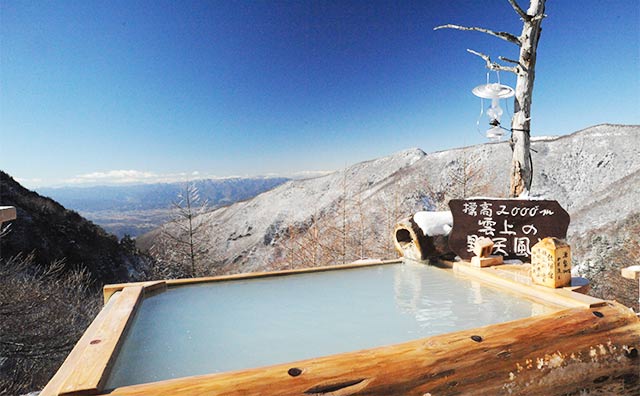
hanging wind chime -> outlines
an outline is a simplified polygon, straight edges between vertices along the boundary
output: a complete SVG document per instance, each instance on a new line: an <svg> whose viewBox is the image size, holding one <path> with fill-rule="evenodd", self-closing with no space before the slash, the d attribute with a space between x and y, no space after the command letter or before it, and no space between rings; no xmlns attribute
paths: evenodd
<svg viewBox="0 0 640 396"><path fill-rule="evenodd" d="M501 141L505 129L500 125L500 121L503 114L503 111L499 104L500 99L505 99L514 96L515 92L514 89L499 82L495 83L489 83L489 79L487 74L487 84L479 85L472 90L473 94L481 99L481 110L480 117L482 116L484 109L484 103L483 99L491 99L491 104L486 113L489 118L489 125L492 127L486 131L486 137L492 141Z"/></svg>

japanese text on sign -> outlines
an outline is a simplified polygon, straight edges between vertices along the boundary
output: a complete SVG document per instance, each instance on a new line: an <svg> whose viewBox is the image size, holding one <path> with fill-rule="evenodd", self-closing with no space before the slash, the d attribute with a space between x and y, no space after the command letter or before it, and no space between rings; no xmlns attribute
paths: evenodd
<svg viewBox="0 0 640 396"><path fill-rule="evenodd" d="M453 229L449 237L449 247L463 259L468 259L473 255L472 251L476 240L481 237L491 238L494 243L493 254L528 261L531 255L531 247L540 240L549 236L565 238L569 222L569 215L556 201L540 200L528 200L475 199L471 200L452 200L449 204L454 218Z"/></svg>

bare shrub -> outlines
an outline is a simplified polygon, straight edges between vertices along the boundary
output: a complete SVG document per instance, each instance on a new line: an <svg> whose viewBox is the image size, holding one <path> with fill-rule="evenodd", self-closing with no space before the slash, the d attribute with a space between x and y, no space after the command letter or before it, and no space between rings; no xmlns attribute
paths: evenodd
<svg viewBox="0 0 640 396"><path fill-rule="evenodd" d="M42 388L53 375L97 313L100 306L100 297L98 292L91 287L92 283L86 270L64 271L65 264L63 260L56 261L46 267L34 266L33 256L18 256L0 261L0 395L15 395Z"/></svg>
<svg viewBox="0 0 640 396"><path fill-rule="evenodd" d="M305 223L290 224L277 239L277 249L282 253L274 255L278 257L267 265L271 269L282 269L303 268L346 263L365 258L376 258L387 259L396 257L391 236L393 228L401 214L398 209L399 205L399 196L394 194L374 200L367 200L360 191L351 195L343 182L343 194L330 209L322 213L316 213Z"/></svg>
<svg viewBox="0 0 640 396"><path fill-rule="evenodd" d="M574 263L577 267L581 276L586 277L591 283L590 295L607 300L615 300L638 311L638 282L621 277L621 268L640 264L640 212L630 216L620 224L616 224L591 231L575 240L575 248Z"/></svg>
<svg viewBox="0 0 640 396"><path fill-rule="evenodd" d="M638 303L638 282L621 277L621 269L628 266L640 264L640 214L635 214L626 221L624 227L626 231L624 236L617 243L618 248L613 250L608 258L609 266L601 273L601 277L597 279L599 288L604 296L610 299L614 299L632 308L638 312L639 308Z"/></svg>

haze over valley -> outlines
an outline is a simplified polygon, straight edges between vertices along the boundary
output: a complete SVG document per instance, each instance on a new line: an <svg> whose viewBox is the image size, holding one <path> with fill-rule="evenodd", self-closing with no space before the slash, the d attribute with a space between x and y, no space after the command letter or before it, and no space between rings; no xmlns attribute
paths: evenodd
<svg viewBox="0 0 640 396"><path fill-rule="evenodd" d="M133 237L143 234L156 228L171 219L173 204L179 201L178 195L188 184L192 184L197 188L202 201L207 201L209 209L213 209L239 201L246 200L283 183L290 179L277 177L235 178L196 180L185 182L79 187L37 188L38 193L52 198L97 224L120 239L126 234Z"/></svg>

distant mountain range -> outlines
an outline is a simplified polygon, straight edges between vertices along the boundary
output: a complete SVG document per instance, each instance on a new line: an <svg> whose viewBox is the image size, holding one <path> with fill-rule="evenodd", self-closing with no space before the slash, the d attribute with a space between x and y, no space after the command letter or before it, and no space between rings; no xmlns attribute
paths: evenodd
<svg viewBox="0 0 640 396"><path fill-rule="evenodd" d="M172 202L176 200L180 191L184 189L185 183L168 183L110 186L39 188L38 193L52 198L66 207L74 210L120 238L125 234L136 236L159 226L170 218ZM193 181L199 192L200 197L207 200L211 209L248 199L290 180L286 178L256 177L254 178L239 178L209 179Z"/></svg>

